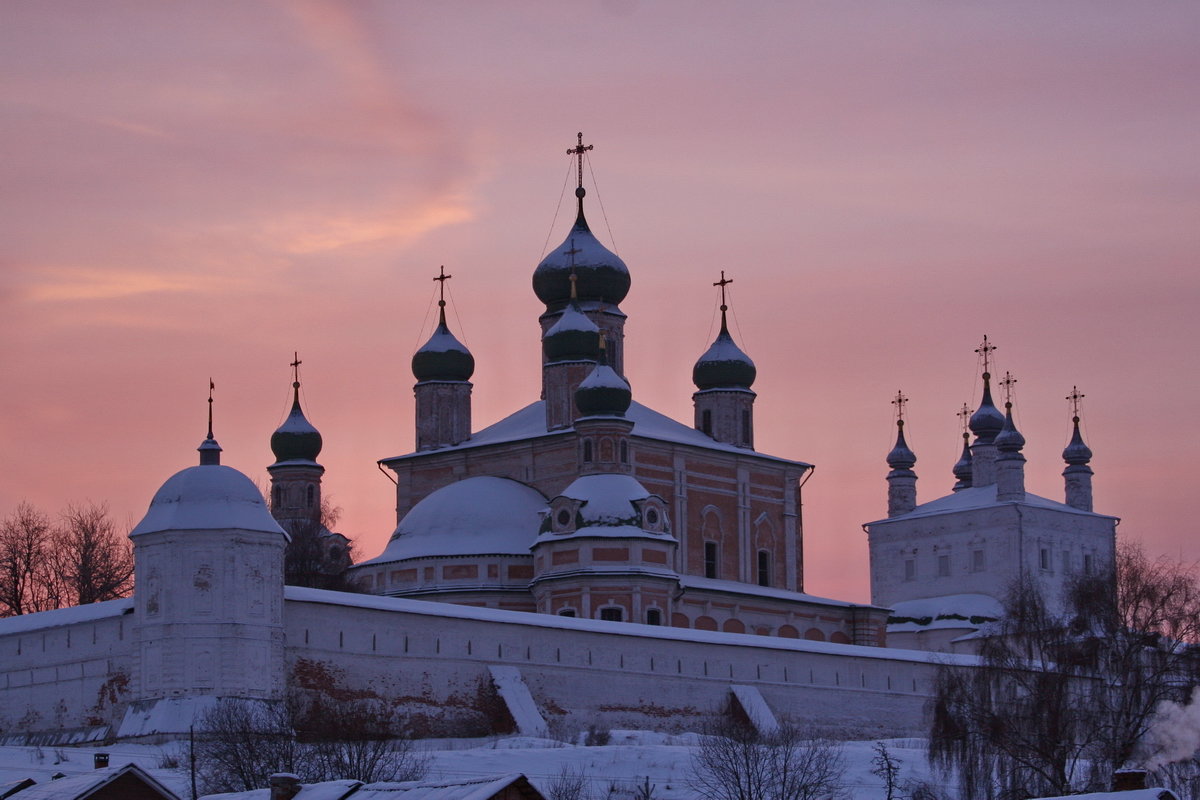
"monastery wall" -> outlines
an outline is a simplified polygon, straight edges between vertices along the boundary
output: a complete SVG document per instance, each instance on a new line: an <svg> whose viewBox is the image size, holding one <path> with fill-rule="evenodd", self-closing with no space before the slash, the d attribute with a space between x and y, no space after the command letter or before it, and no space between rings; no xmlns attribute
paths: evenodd
<svg viewBox="0 0 1200 800"><path fill-rule="evenodd" d="M338 699L377 698L399 703L415 724L417 733L475 735L512 730L513 722L492 683L490 667L516 667L551 732L596 726L696 730L731 710L731 685L755 686L777 716L834 733L873 736L920 735L924 730L924 709L938 660L955 659L946 655L558 617L287 588L287 658L291 684Z"/></svg>
<svg viewBox="0 0 1200 800"><path fill-rule="evenodd" d="M124 599L0 620L0 733L17 733L35 730L61 730L112 723L116 707L127 701L132 651L132 599Z"/></svg>

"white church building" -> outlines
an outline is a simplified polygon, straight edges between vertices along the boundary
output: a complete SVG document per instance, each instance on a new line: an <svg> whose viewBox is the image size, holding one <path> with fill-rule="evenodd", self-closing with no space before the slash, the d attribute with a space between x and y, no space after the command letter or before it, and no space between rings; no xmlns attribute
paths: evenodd
<svg viewBox="0 0 1200 800"><path fill-rule="evenodd" d="M534 290L547 307L541 316L543 380L540 397L489 428L471 430L472 355L453 336L442 313L435 335L415 356L416 451L379 461L396 477L398 524L384 552L352 568L370 595L284 586L283 558L292 522L317 518L321 497L320 436L298 404L272 438L270 507L249 477L222 464L210 423L198 462L167 479L132 532L137 582L133 597L0 620L0 738L62 742L177 735L218 698L275 700L294 690L384 703L404 713L415 731L432 735L538 734L589 726L693 729L731 712L767 728L786 717L828 732L877 736L917 734L938 663L973 663L971 636L997 613L1006 586L1018 575L1033 575L1053 594L1073 572L1104 568L1113 558L1116 518L1092 512L1090 452L1080 437L1078 413L1066 460L1064 503L1025 491L1023 437L992 401L985 339L982 403L970 418L952 492L918 505L914 455L905 440L901 412L896 447L887 455L888 517L865 525L870 547L871 604L841 601L805 594L801 487L812 465L756 450L753 419L755 367L724 325L693 371L695 420L684 425L634 401L624 374L624 297L630 286L628 267L597 240L586 224L581 170L575 222L565 240L534 270Z"/></svg>

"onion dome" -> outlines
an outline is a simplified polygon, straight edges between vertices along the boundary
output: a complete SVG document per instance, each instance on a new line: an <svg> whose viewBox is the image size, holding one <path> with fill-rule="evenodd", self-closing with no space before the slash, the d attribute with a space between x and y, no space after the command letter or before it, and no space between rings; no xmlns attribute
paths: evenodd
<svg viewBox="0 0 1200 800"><path fill-rule="evenodd" d="M574 361L593 361L598 358L600 330L587 316L580 311L576 302L572 301L564 310L559 318L543 337L544 354L549 362Z"/></svg>
<svg viewBox="0 0 1200 800"><path fill-rule="evenodd" d="M1069 466L1087 465L1093 456L1092 452L1082 439L1080 428L1080 419L1076 414L1073 418L1073 434L1069 443L1063 452L1062 457Z"/></svg>
<svg viewBox="0 0 1200 800"><path fill-rule="evenodd" d="M621 259L601 244L591 232L583 212L584 189L580 186L576 191L578 202L577 218L565 241L547 255L535 269L532 280L533 288L539 300L552 310L567 304L571 295L571 275L573 270L578 279L578 296L581 301L591 301L617 305L626 297L631 283L628 269Z"/></svg>
<svg viewBox="0 0 1200 800"><path fill-rule="evenodd" d="M431 337L412 357L412 371L418 382L439 381L466 382L472 376L475 366L473 357L467 348L456 339L447 326L444 310L445 300L439 300L439 323Z"/></svg>
<svg viewBox="0 0 1200 800"><path fill-rule="evenodd" d="M887 455L887 465L893 469L902 470L909 470L915 465L917 458L915 454L907 445L903 430L904 422L901 418L897 423L897 440L895 446Z"/></svg>
<svg viewBox="0 0 1200 800"><path fill-rule="evenodd" d="M728 330L726 320L726 306L722 304L721 311L722 315L721 328L715 341L693 366L693 381L699 390L723 388L749 389L756 378L756 368L753 362L734 342Z"/></svg>
<svg viewBox="0 0 1200 800"><path fill-rule="evenodd" d="M959 460L952 466L952 472L957 481L956 488L965 488L971 486L973 471L972 457L969 440L969 434L964 431L963 438L963 450Z"/></svg>
<svg viewBox="0 0 1200 800"><path fill-rule="evenodd" d="M994 443L998 450L1004 453L1019 453L1026 443L1025 437L1016 429L1013 419L1011 402L1005 402L1006 411L1001 431L995 436Z"/></svg>
<svg viewBox="0 0 1200 800"><path fill-rule="evenodd" d="M587 377L579 384L574 396L576 406L581 416L622 416L629 407L632 399L629 383L607 365L604 348L600 345L600 361Z"/></svg>
<svg viewBox="0 0 1200 800"><path fill-rule="evenodd" d="M190 467L177 473L166 481L152 499L146 515L130 533L131 537L157 532L193 530L216 531L237 530L287 535L270 514L259 490L247 476L232 467L214 464Z"/></svg>
<svg viewBox="0 0 1200 800"><path fill-rule="evenodd" d="M1005 426L1005 417L993 403L990 388L990 373L984 371L983 376L984 385L982 401L977 411L970 417L969 424L970 429L981 443L991 443Z"/></svg>
<svg viewBox="0 0 1200 800"><path fill-rule="evenodd" d="M288 461L314 461L321 451L323 444L322 436L317 429L308 422L301 409L298 392L301 383L297 380L292 384L294 393L291 411L283 423L271 436L270 445L278 463Z"/></svg>

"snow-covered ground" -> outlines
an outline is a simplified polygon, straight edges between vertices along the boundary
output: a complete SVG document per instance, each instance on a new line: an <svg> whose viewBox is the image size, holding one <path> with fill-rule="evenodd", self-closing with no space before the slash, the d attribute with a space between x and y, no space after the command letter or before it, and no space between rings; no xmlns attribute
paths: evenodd
<svg viewBox="0 0 1200 800"><path fill-rule="evenodd" d="M610 795L610 786L616 790L615 798L626 798L648 777L658 800L690 800L699 796L689 785L696 734L669 735L643 731L614 731L606 746L574 746L553 740L527 737L501 737L490 739L420 741L418 745L430 754L430 778L464 778L521 771L545 793L564 768L587 777L592 800L603 800ZM27 747L0 747L0 784L27 777L43 783L59 772L69 775L93 769L93 753L108 752L111 767L136 762L184 798L190 797L186 772L162 766L171 756L186 764L182 742L160 746L125 744L102 747L35 748ZM881 800L886 797L880 780L870 773L873 741L844 743L844 753L847 766L844 784L845 793L857 800ZM929 779L923 740L917 739L885 740L889 750L901 763L901 778Z"/></svg>

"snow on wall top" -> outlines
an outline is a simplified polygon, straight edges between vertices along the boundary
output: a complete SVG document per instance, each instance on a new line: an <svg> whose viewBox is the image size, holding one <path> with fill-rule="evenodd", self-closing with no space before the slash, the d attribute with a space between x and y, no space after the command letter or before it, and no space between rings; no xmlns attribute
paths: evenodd
<svg viewBox="0 0 1200 800"><path fill-rule="evenodd" d="M344 606L433 617L502 623L512 627L525 626L534 628L579 631L616 635L626 639L630 637L756 647L761 649L819 653L833 655L924 663L946 663L970 666L979 665L978 657L943 653L876 647L775 637L648 625L631 622L618 622L468 606L404 598L357 594L290 586L284 586L285 601Z"/></svg>
<svg viewBox="0 0 1200 800"><path fill-rule="evenodd" d="M1003 614L1002 604L996 598L981 594L958 594L904 601L893 604L891 618L898 621L888 623L887 632L911 632L935 629L978 628L983 620L998 620ZM980 621L972 624L972 617Z"/></svg>
<svg viewBox="0 0 1200 800"><path fill-rule="evenodd" d="M633 400L624 416L635 424L630 435L638 437L733 453L746 457L759 457L807 468L813 466L805 462L789 460L718 442L702 432L683 424ZM421 451L384 459L380 463L387 463L422 456L549 436L561 435L562 431L547 431L544 402L539 400L532 403L501 420L473 434L470 439L454 446L430 451Z"/></svg>
<svg viewBox="0 0 1200 800"><path fill-rule="evenodd" d="M105 601L67 608L46 611L5 618L0 618L0 636L38 631L64 626L96 621L111 617L117 617L130 612L133 607L133 598L127 597L114 600Z"/></svg>
<svg viewBox="0 0 1200 800"><path fill-rule="evenodd" d="M873 521L865 524L873 525L996 506L1018 505L1055 510L1090 517L1097 517L1107 519L1118 519L1115 517L1084 511L1065 504L1026 492L1022 501L997 501L997 484L993 483L986 486L968 488L917 506L911 513Z"/></svg>
<svg viewBox="0 0 1200 800"><path fill-rule="evenodd" d="M130 533L130 537L162 531L233 529L287 535L271 516L258 489L249 478L237 470L224 465L205 465L185 468L167 480L152 499L147 514Z"/></svg>
<svg viewBox="0 0 1200 800"><path fill-rule="evenodd" d="M714 579L691 575L680 575L679 582L684 589L692 589L721 592L746 596L777 598L790 601L844 608L853 607L871 608L871 606L826 598L814 595L777 588L726 580Z"/></svg>
<svg viewBox="0 0 1200 800"><path fill-rule="evenodd" d="M464 555L528 555L537 535L541 511L547 507L547 501L538 491L520 482L505 478L483 476L468 478L445 486L433 492L416 504L400 522L381 555L357 565L363 566L420 557Z"/></svg>

